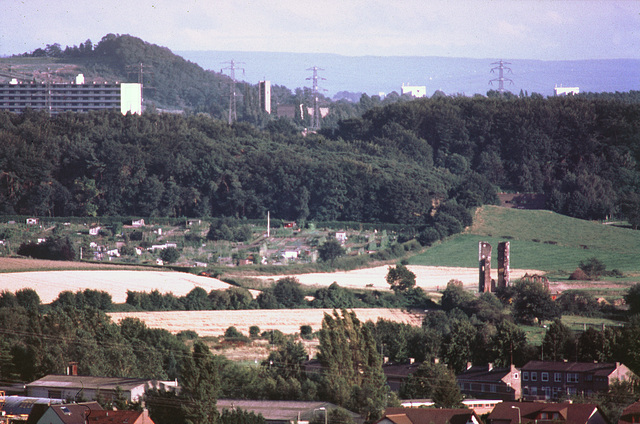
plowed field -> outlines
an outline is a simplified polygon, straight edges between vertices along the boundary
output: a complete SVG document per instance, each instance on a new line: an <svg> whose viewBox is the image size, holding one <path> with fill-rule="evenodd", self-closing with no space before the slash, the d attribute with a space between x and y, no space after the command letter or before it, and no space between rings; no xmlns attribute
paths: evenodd
<svg viewBox="0 0 640 424"><path fill-rule="evenodd" d="M190 311L109 313L112 319L116 322L128 317L138 318L152 328L163 328L173 333L177 333L183 330L192 330L198 333L201 337L210 336L222 336L228 327L234 326L245 335L249 335L249 326L258 325L261 331L274 330L279 330L286 334L299 333L301 325L310 325L315 332L320 329L324 313L332 313L332 309L288 309L286 310L252 310L230 311ZM396 322L401 322L413 325L420 326L422 322L423 314L406 312L398 309L353 309L360 321L376 321L380 318Z"/></svg>

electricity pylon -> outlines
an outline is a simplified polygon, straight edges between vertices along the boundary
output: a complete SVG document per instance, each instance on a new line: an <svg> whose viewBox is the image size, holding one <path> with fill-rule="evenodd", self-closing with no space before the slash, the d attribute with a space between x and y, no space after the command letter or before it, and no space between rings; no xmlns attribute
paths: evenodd
<svg viewBox="0 0 640 424"><path fill-rule="evenodd" d="M244 62L235 62L233 59L229 62L223 62L230 65L228 67L221 69L221 74L223 70L229 70L230 80L230 98L229 103L228 124L230 125L237 119L236 100L237 95L236 88L235 69L241 69L244 75L245 69L236 67L236 65L240 64L244 64Z"/></svg>
<svg viewBox="0 0 640 424"><path fill-rule="evenodd" d="M314 108L312 124L312 129L316 130L320 129L320 119L321 119L319 107L319 100L318 98L319 94L318 79L324 80L326 79L318 76L318 71L323 71L324 69L319 68L315 66L306 70L313 70L313 76L305 79L308 80L312 80L312 91L314 98Z"/></svg>
<svg viewBox="0 0 640 424"><path fill-rule="evenodd" d="M512 73L511 68L503 66L511 64L511 63L502 61L504 60L500 60L497 62L492 63L492 65L499 65L491 69L491 73L494 73L495 69L499 70L498 78L493 79L488 82L492 86L494 81L498 81L499 85L498 86L498 92L503 95L504 89L504 82L507 81L513 86L513 80L504 77L504 71L506 70L510 73Z"/></svg>

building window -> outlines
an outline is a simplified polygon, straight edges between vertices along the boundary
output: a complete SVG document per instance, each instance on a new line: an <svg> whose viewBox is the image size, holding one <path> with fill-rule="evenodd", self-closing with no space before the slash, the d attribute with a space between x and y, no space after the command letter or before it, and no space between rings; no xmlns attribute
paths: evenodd
<svg viewBox="0 0 640 424"><path fill-rule="evenodd" d="M494 384L493 383L490 387L490 391L493 393L496 393L496 385Z"/></svg>
<svg viewBox="0 0 640 424"><path fill-rule="evenodd" d="M529 379L529 372L525 371L522 372L522 377L523 381L528 381Z"/></svg>
<svg viewBox="0 0 640 424"><path fill-rule="evenodd" d="M537 372L531 372L531 381L537 381Z"/></svg>
<svg viewBox="0 0 640 424"><path fill-rule="evenodd" d="M578 374L576 373L567 373L567 382L572 383L577 383L578 381Z"/></svg>
<svg viewBox="0 0 640 424"><path fill-rule="evenodd" d="M568 395L573 396L577 394L577 389L574 387L570 387L566 389L568 390L567 391Z"/></svg>
<svg viewBox="0 0 640 424"><path fill-rule="evenodd" d="M537 396L537 388L538 387L534 386L530 388L531 392L532 397L533 396Z"/></svg>
<svg viewBox="0 0 640 424"><path fill-rule="evenodd" d="M542 372L541 375L541 381L545 382L549 381L549 376L548 372Z"/></svg>
<svg viewBox="0 0 640 424"><path fill-rule="evenodd" d="M513 376L514 379L518 379L518 373L514 373Z"/></svg>
<svg viewBox="0 0 640 424"><path fill-rule="evenodd" d="M550 399L551 395L551 391L550 387L542 387L542 392L544 393L545 399Z"/></svg>
<svg viewBox="0 0 640 424"><path fill-rule="evenodd" d="M585 376L585 380L589 382L593 381L593 374L588 374Z"/></svg>
<svg viewBox="0 0 640 424"><path fill-rule="evenodd" d="M54 399L62 399L62 391L60 390L48 390L48 397Z"/></svg>
<svg viewBox="0 0 640 424"><path fill-rule="evenodd" d="M554 381L557 382L562 382L562 374L558 372L555 372L554 375Z"/></svg>

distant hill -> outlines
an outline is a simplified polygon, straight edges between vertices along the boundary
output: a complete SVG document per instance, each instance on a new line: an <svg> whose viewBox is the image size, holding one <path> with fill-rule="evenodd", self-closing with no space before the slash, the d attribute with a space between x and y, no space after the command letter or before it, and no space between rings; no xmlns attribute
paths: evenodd
<svg viewBox="0 0 640 424"><path fill-rule="evenodd" d="M168 48L149 43L133 36L108 34L94 45L89 42L81 49L75 47L41 49L22 56L0 59L0 81L9 81L12 77L24 81L72 82L78 73L84 74L86 81L116 81L137 82L141 77L145 88L144 93L145 105L171 109L187 109L206 112L218 117L223 117L228 104L229 78L222 74L205 70L200 66L172 53Z"/></svg>
<svg viewBox="0 0 640 424"><path fill-rule="evenodd" d="M509 241L511 245L511 268L538 269L550 272L565 271L569 273L578 267L579 262L595 257L607 265L607 270L617 269L638 276L640 272L638 257L640 253L640 232L625 228L572 218L544 210L520 210L487 205L477 209L473 226L464 233L457 235L442 243L429 249L424 254L411 258L410 263L418 265L463 266L478 267L478 241L488 241L493 247L492 267L497 266L497 244L501 241Z"/></svg>
<svg viewBox="0 0 640 424"><path fill-rule="evenodd" d="M245 73L241 78L250 83L256 83L263 78L291 88L312 86L307 79L312 73L306 69L316 65L324 70L319 73L325 79L320 82L321 87L328 90L324 93L330 97L341 91L364 92L370 95L376 95L382 92L388 94L394 91L400 93L402 84L425 85L429 96L439 89L447 94L484 95L490 90L499 88L496 82L490 85L489 81L498 77L498 72L490 72L498 58L483 59L405 56L386 57L370 56L345 56L334 54L322 54L220 51L178 51L181 56L206 68L216 70L222 67L221 63L233 59L244 63ZM640 60L634 59L564 61L516 60L502 59L509 63L510 72L505 70L505 77L514 81L512 85L507 81L504 88L518 95L521 90L530 94L534 92L547 96L554 95L554 85L577 86L581 92L623 92L640 89Z"/></svg>

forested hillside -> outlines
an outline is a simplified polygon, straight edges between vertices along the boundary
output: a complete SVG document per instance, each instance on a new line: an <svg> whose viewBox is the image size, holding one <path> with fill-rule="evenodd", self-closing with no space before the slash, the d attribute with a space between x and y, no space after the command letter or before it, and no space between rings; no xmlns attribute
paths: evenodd
<svg viewBox="0 0 640 424"><path fill-rule="evenodd" d="M425 141L435 166L447 168L453 175L466 175L475 172L502 189L523 192L544 192L547 196L547 208L574 217L593 219L602 219L614 213L620 213L637 225L640 202L640 177L638 163L640 156L640 106L632 101L633 93L616 95L543 98L539 96L498 98L437 97L372 109L361 118L341 122L332 137L358 143L366 142L379 146L395 145L407 156L419 158L422 154L420 141Z"/></svg>
<svg viewBox="0 0 640 424"><path fill-rule="evenodd" d="M434 202L456 197L465 206L494 201L495 193L489 184L480 184L484 179L473 174L455 175L442 168L433 166L429 146L424 140L415 139L421 150L420 156L406 156L397 146L328 139L321 136L302 137L293 128L262 132L247 124L229 125L205 116L186 117L171 115L122 116L118 113L64 114L51 118L43 113L28 112L20 115L0 113L0 212L7 214L32 214L42 216L136 215L143 216L233 216L263 219L269 209L273 217L302 220L348 220L366 222L425 223ZM478 186L484 191L472 193L473 203L469 203L469 192ZM454 216L459 212L459 207L452 203L449 208Z"/></svg>
<svg viewBox="0 0 640 424"><path fill-rule="evenodd" d="M89 39L78 46L68 46L64 49L56 43L29 53L24 53L21 57L50 58L55 62L45 66L50 69L50 78L55 82L61 82L55 65L70 64L77 66L77 70L83 73L88 81L124 81L137 82L141 76L144 84L145 105L162 108L183 109L206 112L217 117L223 117L226 106L222 99L228 101L229 85L229 78L222 74L204 70L198 65L173 54L169 49L145 42L138 38L128 35L106 34L95 46ZM19 71L22 63L17 58L12 70ZM13 63L9 58L8 63Z"/></svg>
<svg viewBox="0 0 640 424"><path fill-rule="evenodd" d="M496 201L496 188L548 194L548 208L574 217L600 219L617 212L637 225L640 200L640 133L640 106L621 101L584 98L462 98L437 97L373 108L361 118L342 121L337 130L303 137L289 121L272 121L263 131L247 123L227 124L204 115L181 116L146 113L141 116L123 116L118 113L62 114L51 118L44 113L0 114L0 211L5 214L28 214L47 216L133 215L141 216L227 216L263 218L268 210L278 218L301 220L339 220L412 224L434 228L440 236L451 234L470 224L467 209Z"/></svg>
<svg viewBox="0 0 640 424"><path fill-rule="evenodd" d="M90 39L78 45L62 47L56 43L10 58L0 60L0 71L5 70L0 76L8 77L15 76L22 80L29 78L38 81L67 82L74 79L76 73L83 73L88 81L121 81L136 82L141 79L144 85L144 106L148 109L167 109L192 113L202 112L219 119L227 120L231 90L229 74L230 63L219 62L215 70L208 70L171 52L168 48L149 43L131 35L107 34L95 46ZM335 127L339 120L357 116L374 106L409 100L410 96L400 96L395 92L390 94L383 100L376 96L371 98L365 94L359 102L344 100L333 102L320 93L318 96L323 106L330 106L331 112L323 121L324 127ZM273 118L259 107L257 86L242 81L243 63L235 64L237 81L235 85L238 120L263 127ZM272 80L272 112L277 115L279 105L288 105L312 107L314 97L310 88L289 89ZM306 110L303 117L296 117L294 122L302 128L311 126L311 118Z"/></svg>

